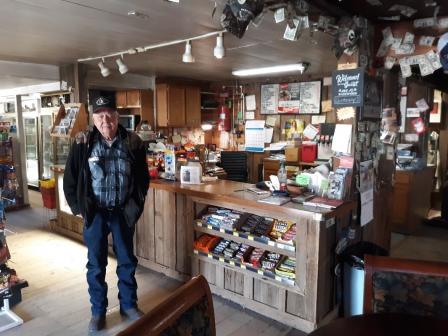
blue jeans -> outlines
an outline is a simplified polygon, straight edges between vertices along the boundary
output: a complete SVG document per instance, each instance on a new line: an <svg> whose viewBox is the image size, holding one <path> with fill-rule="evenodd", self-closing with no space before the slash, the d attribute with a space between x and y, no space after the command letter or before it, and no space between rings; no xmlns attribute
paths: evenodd
<svg viewBox="0 0 448 336"><path fill-rule="evenodd" d="M135 227L130 227L126 224L121 215L118 211L110 211L104 210L97 213L89 227L85 222L83 233L85 243L88 249L87 275L88 289L90 297L92 315L105 315L108 305L107 292L108 288L105 280L108 252L108 234L111 233L113 240L113 250L117 259L117 270L118 282L120 309L126 310L137 306L137 285L135 277L135 272L137 264L137 259L134 254L133 247L133 238Z"/></svg>

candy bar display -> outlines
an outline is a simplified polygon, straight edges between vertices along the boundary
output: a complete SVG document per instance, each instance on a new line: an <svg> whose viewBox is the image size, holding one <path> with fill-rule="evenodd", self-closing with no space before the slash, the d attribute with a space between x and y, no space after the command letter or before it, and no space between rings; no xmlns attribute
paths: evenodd
<svg viewBox="0 0 448 336"><path fill-rule="evenodd" d="M203 234L199 238L198 237L194 243L194 248L205 253L208 253L214 249L215 247L219 242L221 238L207 234Z"/></svg>
<svg viewBox="0 0 448 336"><path fill-rule="evenodd" d="M275 273L280 276L286 277L290 279L295 279L295 273L296 259L292 257L287 257L285 256L278 265L275 270Z"/></svg>
<svg viewBox="0 0 448 336"><path fill-rule="evenodd" d="M241 244L233 241L231 241L229 245L224 249L223 253L225 257L230 259L234 257L239 249Z"/></svg>
<svg viewBox="0 0 448 336"><path fill-rule="evenodd" d="M250 264L252 264L252 266L257 268L261 268L261 259L265 251L266 250L264 250L260 248L254 248L254 249L250 255L249 260Z"/></svg>
<svg viewBox="0 0 448 336"><path fill-rule="evenodd" d="M279 242L291 245L294 245L296 236L296 224L293 224L278 240Z"/></svg>
<svg viewBox="0 0 448 336"><path fill-rule="evenodd" d="M209 207L207 214L203 215L201 220L204 225L210 225L224 229L231 230L235 229L240 218L242 214L236 211L225 209L220 209L213 207Z"/></svg>
<svg viewBox="0 0 448 336"><path fill-rule="evenodd" d="M229 245L232 242L223 238L216 246L213 250L212 253L218 255L223 255L224 251Z"/></svg>
<svg viewBox="0 0 448 336"><path fill-rule="evenodd" d="M277 253L268 251L266 251L261 260L261 266L264 270L272 272L274 272L274 270L281 257L281 255Z"/></svg>
<svg viewBox="0 0 448 336"><path fill-rule="evenodd" d="M245 244L240 244L238 251L236 252L235 259L236 259L241 262L244 262L244 260L247 260L248 254L249 256L253 249L254 248L250 246Z"/></svg>
<svg viewBox="0 0 448 336"><path fill-rule="evenodd" d="M260 237L267 236L267 235L271 229L273 223L273 219L259 216L252 214L245 220L239 228L239 231L249 234L253 234Z"/></svg>
<svg viewBox="0 0 448 336"><path fill-rule="evenodd" d="M292 225L293 223L289 221L277 220L275 220L271 231L269 234L272 239L276 240L282 237L282 235L286 233Z"/></svg>

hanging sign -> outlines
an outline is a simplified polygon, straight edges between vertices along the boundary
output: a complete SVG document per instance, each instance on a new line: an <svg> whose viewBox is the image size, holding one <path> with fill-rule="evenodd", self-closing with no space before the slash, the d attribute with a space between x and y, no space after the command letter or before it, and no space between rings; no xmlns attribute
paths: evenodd
<svg viewBox="0 0 448 336"><path fill-rule="evenodd" d="M364 71L364 68L356 68L358 69L347 70L333 71L332 88L332 103L333 107L349 107L347 106L358 107L363 106Z"/></svg>

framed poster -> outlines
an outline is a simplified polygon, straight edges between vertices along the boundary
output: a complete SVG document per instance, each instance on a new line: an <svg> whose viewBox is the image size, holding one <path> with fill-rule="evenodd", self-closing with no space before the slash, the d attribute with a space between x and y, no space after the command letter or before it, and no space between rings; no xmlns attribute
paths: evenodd
<svg viewBox="0 0 448 336"><path fill-rule="evenodd" d="M261 114L320 114L321 110L321 103L322 81L319 81L292 83L261 85Z"/></svg>
<svg viewBox="0 0 448 336"><path fill-rule="evenodd" d="M361 109L361 119L370 118L381 119L382 109L382 81L378 78L366 76L364 80L364 103Z"/></svg>
<svg viewBox="0 0 448 336"><path fill-rule="evenodd" d="M300 92L301 94L301 83L282 83L279 87L280 91L278 97L278 113L283 114L291 113L295 114L299 113L300 109L301 100Z"/></svg>
<svg viewBox="0 0 448 336"><path fill-rule="evenodd" d="M332 81L332 105L334 108L343 107L359 107L363 105L363 101L364 92L363 94L364 84L364 68L359 68L355 69L334 71Z"/></svg>
<svg viewBox="0 0 448 336"><path fill-rule="evenodd" d="M300 83L300 105L299 114L320 114L321 110L321 93L322 81L313 81L311 82L304 82Z"/></svg>
<svg viewBox="0 0 448 336"><path fill-rule="evenodd" d="M260 113L263 114L277 114L278 99L279 89L279 85L277 84L270 84L266 85L261 85L261 106Z"/></svg>

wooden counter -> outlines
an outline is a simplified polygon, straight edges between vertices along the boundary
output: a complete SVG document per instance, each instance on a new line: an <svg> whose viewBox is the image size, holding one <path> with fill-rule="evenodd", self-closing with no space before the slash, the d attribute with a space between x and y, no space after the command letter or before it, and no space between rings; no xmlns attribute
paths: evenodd
<svg viewBox="0 0 448 336"><path fill-rule="evenodd" d="M196 274L202 274L207 278L212 292L252 310L295 328L308 332L315 329L320 322L336 315L334 265L335 267L334 249L336 242L336 226L348 221L353 205L345 204L335 211L311 209L290 202L282 206L269 205L257 202L262 197L246 191L238 191L254 185L223 180L197 185L182 185L176 182L154 180L150 183L144 211L136 226L135 245L136 255L141 265L175 278L185 280ZM297 228L295 246L286 246L273 241L261 241L239 233L216 229L202 224L196 220L201 217L202 211L209 205L231 209L272 218L295 221ZM215 235L220 237L296 258L296 280L291 280L252 269L248 266L193 250L193 240L204 233Z"/></svg>

